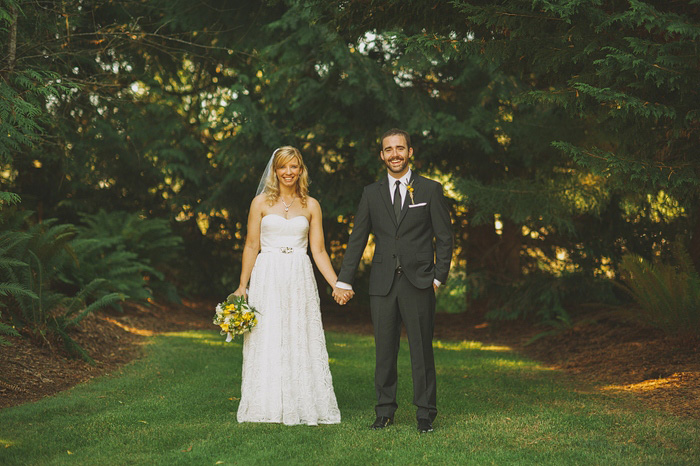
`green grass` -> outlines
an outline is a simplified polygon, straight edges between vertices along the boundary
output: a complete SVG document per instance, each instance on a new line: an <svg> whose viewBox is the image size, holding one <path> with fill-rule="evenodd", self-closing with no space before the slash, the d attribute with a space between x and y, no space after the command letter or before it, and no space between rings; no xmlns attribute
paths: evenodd
<svg viewBox="0 0 700 466"><path fill-rule="evenodd" d="M311 427L270 424L237 424L235 416L240 387L241 339L227 345L219 335L212 332L195 331L154 337L147 348L147 356L110 376L102 377L41 401L0 411L0 464L203 464L415 464L427 462L438 464L697 464L700 460L700 422L643 409L632 397L604 395L596 391L577 391L564 376L509 352L486 348L477 343L436 342L439 414L433 434L418 435L415 425L407 345L404 341L400 356L400 405L395 425L384 431L372 431L367 427L373 420L373 341L371 337L331 333L327 337L335 388L343 418L340 425Z"/></svg>

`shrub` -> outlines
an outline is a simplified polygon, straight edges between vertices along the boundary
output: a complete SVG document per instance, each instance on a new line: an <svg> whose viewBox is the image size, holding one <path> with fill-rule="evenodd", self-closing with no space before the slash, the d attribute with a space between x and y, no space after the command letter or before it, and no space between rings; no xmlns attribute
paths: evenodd
<svg viewBox="0 0 700 466"><path fill-rule="evenodd" d="M12 257L11 254L15 246L28 236L18 232L13 231L0 233L0 277L6 281L0 282L0 297L16 297L25 296L33 298L38 298L33 292L16 281L16 274L13 273L13 269L17 267L27 267L27 264ZM20 336L15 328L0 321L0 335ZM0 345L7 345L10 343L5 339L0 336ZM0 300L0 308L5 307L5 303ZM2 317L2 313L0 313L0 320Z"/></svg>
<svg viewBox="0 0 700 466"><path fill-rule="evenodd" d="M12 326L6 324L0 321L0 335L20 336L19 332ZM0 345L12 345L9 341L1 336L0 337ZM0 313L0 318L2 318L2 313ZM2 294L1 290L0 294Z"/></svg>
<svg viewBox="0 0 700 466"><path fill-rule="evenodd" d="M87 315L97 309L121 300L123 296L117 293L100 293L106 284L106 280L95 278L76 293L68 294L58 291L59 274L74 261L75 254L69 244L75 235L75 228L69 224L59 224L53 219L31 226L25 231L18 231L32 213L28 212L20 213L13 209L0 211L0 279L2 283L0 290L0 307L5 308L15 326L37 339L50 343L48 335L52 333L59 336L69 353L78 355L87 361L93 362L85 351L69 336L68 331L75 326ZM15 328L3 323L0 330L7 334L16 334Z"/></svg>
<svg viewBox="0 0 700 466"><path fill-rule="evenodd" d="M616 301L609 280L598 278L579 272L570 272L557 276L541 271L526 275L522 280L502 287L500 291L489 296L500 296L499 301L486 315L486 319L501 320L513 320L521 318L532 318L537 323L560 330L570 327L578 316L570 316L570 309L583 303L611 303Z"/></svg>
<svg viewBox="0 0 700 466"><path fill-rule="evenodd" d="M650 261L638 255L630 254L624 255L621 264L621 277L624 283L622 286L634 300L636 307L621 311L624 315L638 322L659 328L670 334L689 334L700 335L700 277L694 267L690 258L681 241L676 241L673 246L673 264L667 264L657 261Z"/></svg>
<svg viewBox="0 0 700 466"><path fill-rule="evenodd" d="M171 264L178 258L182 248L182 239L174 234L166 220L141 218L138 214L119 211L111 212L101 210L95 214L81 216L82 225L78 226L76 238L72 244L77 261L75 265L64 271L61 277L65 282L84 288L95 276L107 279L111 291L119 292L134 300L147 301L155 292L174 302L180 302L175 286L168 281L161 270Z"/></svg>

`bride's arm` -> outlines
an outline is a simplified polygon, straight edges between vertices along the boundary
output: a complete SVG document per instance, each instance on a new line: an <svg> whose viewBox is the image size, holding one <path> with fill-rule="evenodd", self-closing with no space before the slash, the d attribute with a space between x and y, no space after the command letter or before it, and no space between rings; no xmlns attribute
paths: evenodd
<svg viewBox="0 0 700 466"><path fill-rule="evenodd" d="M252 201L249 213L246 239L242 257L242 263L239 287L234 293L234 295L247 297L246 290L256 258L260 250L260 227L265 199L263 195L259 195Z"/></svg>
<svg viewBox="0 0 700 466"><path fill-rule="evenodd" d="M320 272L331 287L335 286L337 280L337 276L334 270L327 252L325 246L322 223L322 214L320 204L314 198L308 198L308 206L311 214L309 234L309 243L313 258Z"/></svg>

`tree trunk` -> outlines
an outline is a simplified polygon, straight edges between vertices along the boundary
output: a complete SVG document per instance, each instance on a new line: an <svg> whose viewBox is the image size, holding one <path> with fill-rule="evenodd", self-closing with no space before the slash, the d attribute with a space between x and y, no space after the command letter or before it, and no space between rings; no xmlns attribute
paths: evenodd
<svg viewBox="0 0 700 466"><path fill-rule="evenodd" d="M700 209L695 216L695 223L692 229L690 242L688 250L691 259L695 267L696 271L700 272Z"/></svg>
<svg viewBox="0 0 700 466"><path fill-rule="evenodd" d="M15 63L16 59L17 33L17 29L18 15L17 8L13 5L9 6L9 11L11 18L11 22L9 32L9 38L7 56L7 60L6 71L8 75L14 70Z"/></svg>
<svg viewBox="0 0 700 466"><path fill-rule="evenodd" d="M522 238L516 225L504 220L502 236L496 233L493 225L489 224L469 227L469 231L465 246L467 259L470 268L483 270L490 276L502 282L517 280L521 274L520 252L522 245Z"/></svg>

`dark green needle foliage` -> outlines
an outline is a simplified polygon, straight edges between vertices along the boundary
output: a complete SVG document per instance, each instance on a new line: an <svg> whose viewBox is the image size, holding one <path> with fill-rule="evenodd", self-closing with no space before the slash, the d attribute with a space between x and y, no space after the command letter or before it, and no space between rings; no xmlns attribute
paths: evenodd
<svg viewBox="0 0 700 466"><path fill-rule="evenodd" d="M149 279L148 288L136 281L127 288L141 299L166 282L179 283L182 293L224 297L237 287L250 202L271 152L286 143L300 147L311 175L311 195L321 200L326 246L337 269L340 264L362 186L381 176L378 136L393 125L413 134L415 170L444 182L454 218L456 283L443 289L450 310L466 310L478 299L498 318L528 317L559 323L576 321L570 304L584 302L626 303L630 298L613 287L625 253L671 261L670 238L682 237L695 270L700 264L700 236L698 135L700 2L636 0L360 1L329 2L320 0L214 1L155 0L146 2L68 0L50 4L9 0L0 3L0 36L4 54L0 68L0 177L3 203L12 192L22 196L21 208L37 212L37 223L53 217L60 224L79 225L92 215L104 220L114 212L159 221L183 241L175 260L170 247L151 240L99 244L79 227L76 249L87 257L104 256L107 266L71 272L74 287L127 268L135 261ZM364 264L358 282L360 288L370 264ZM116 236L93 231L100 239Z"/></svg>

